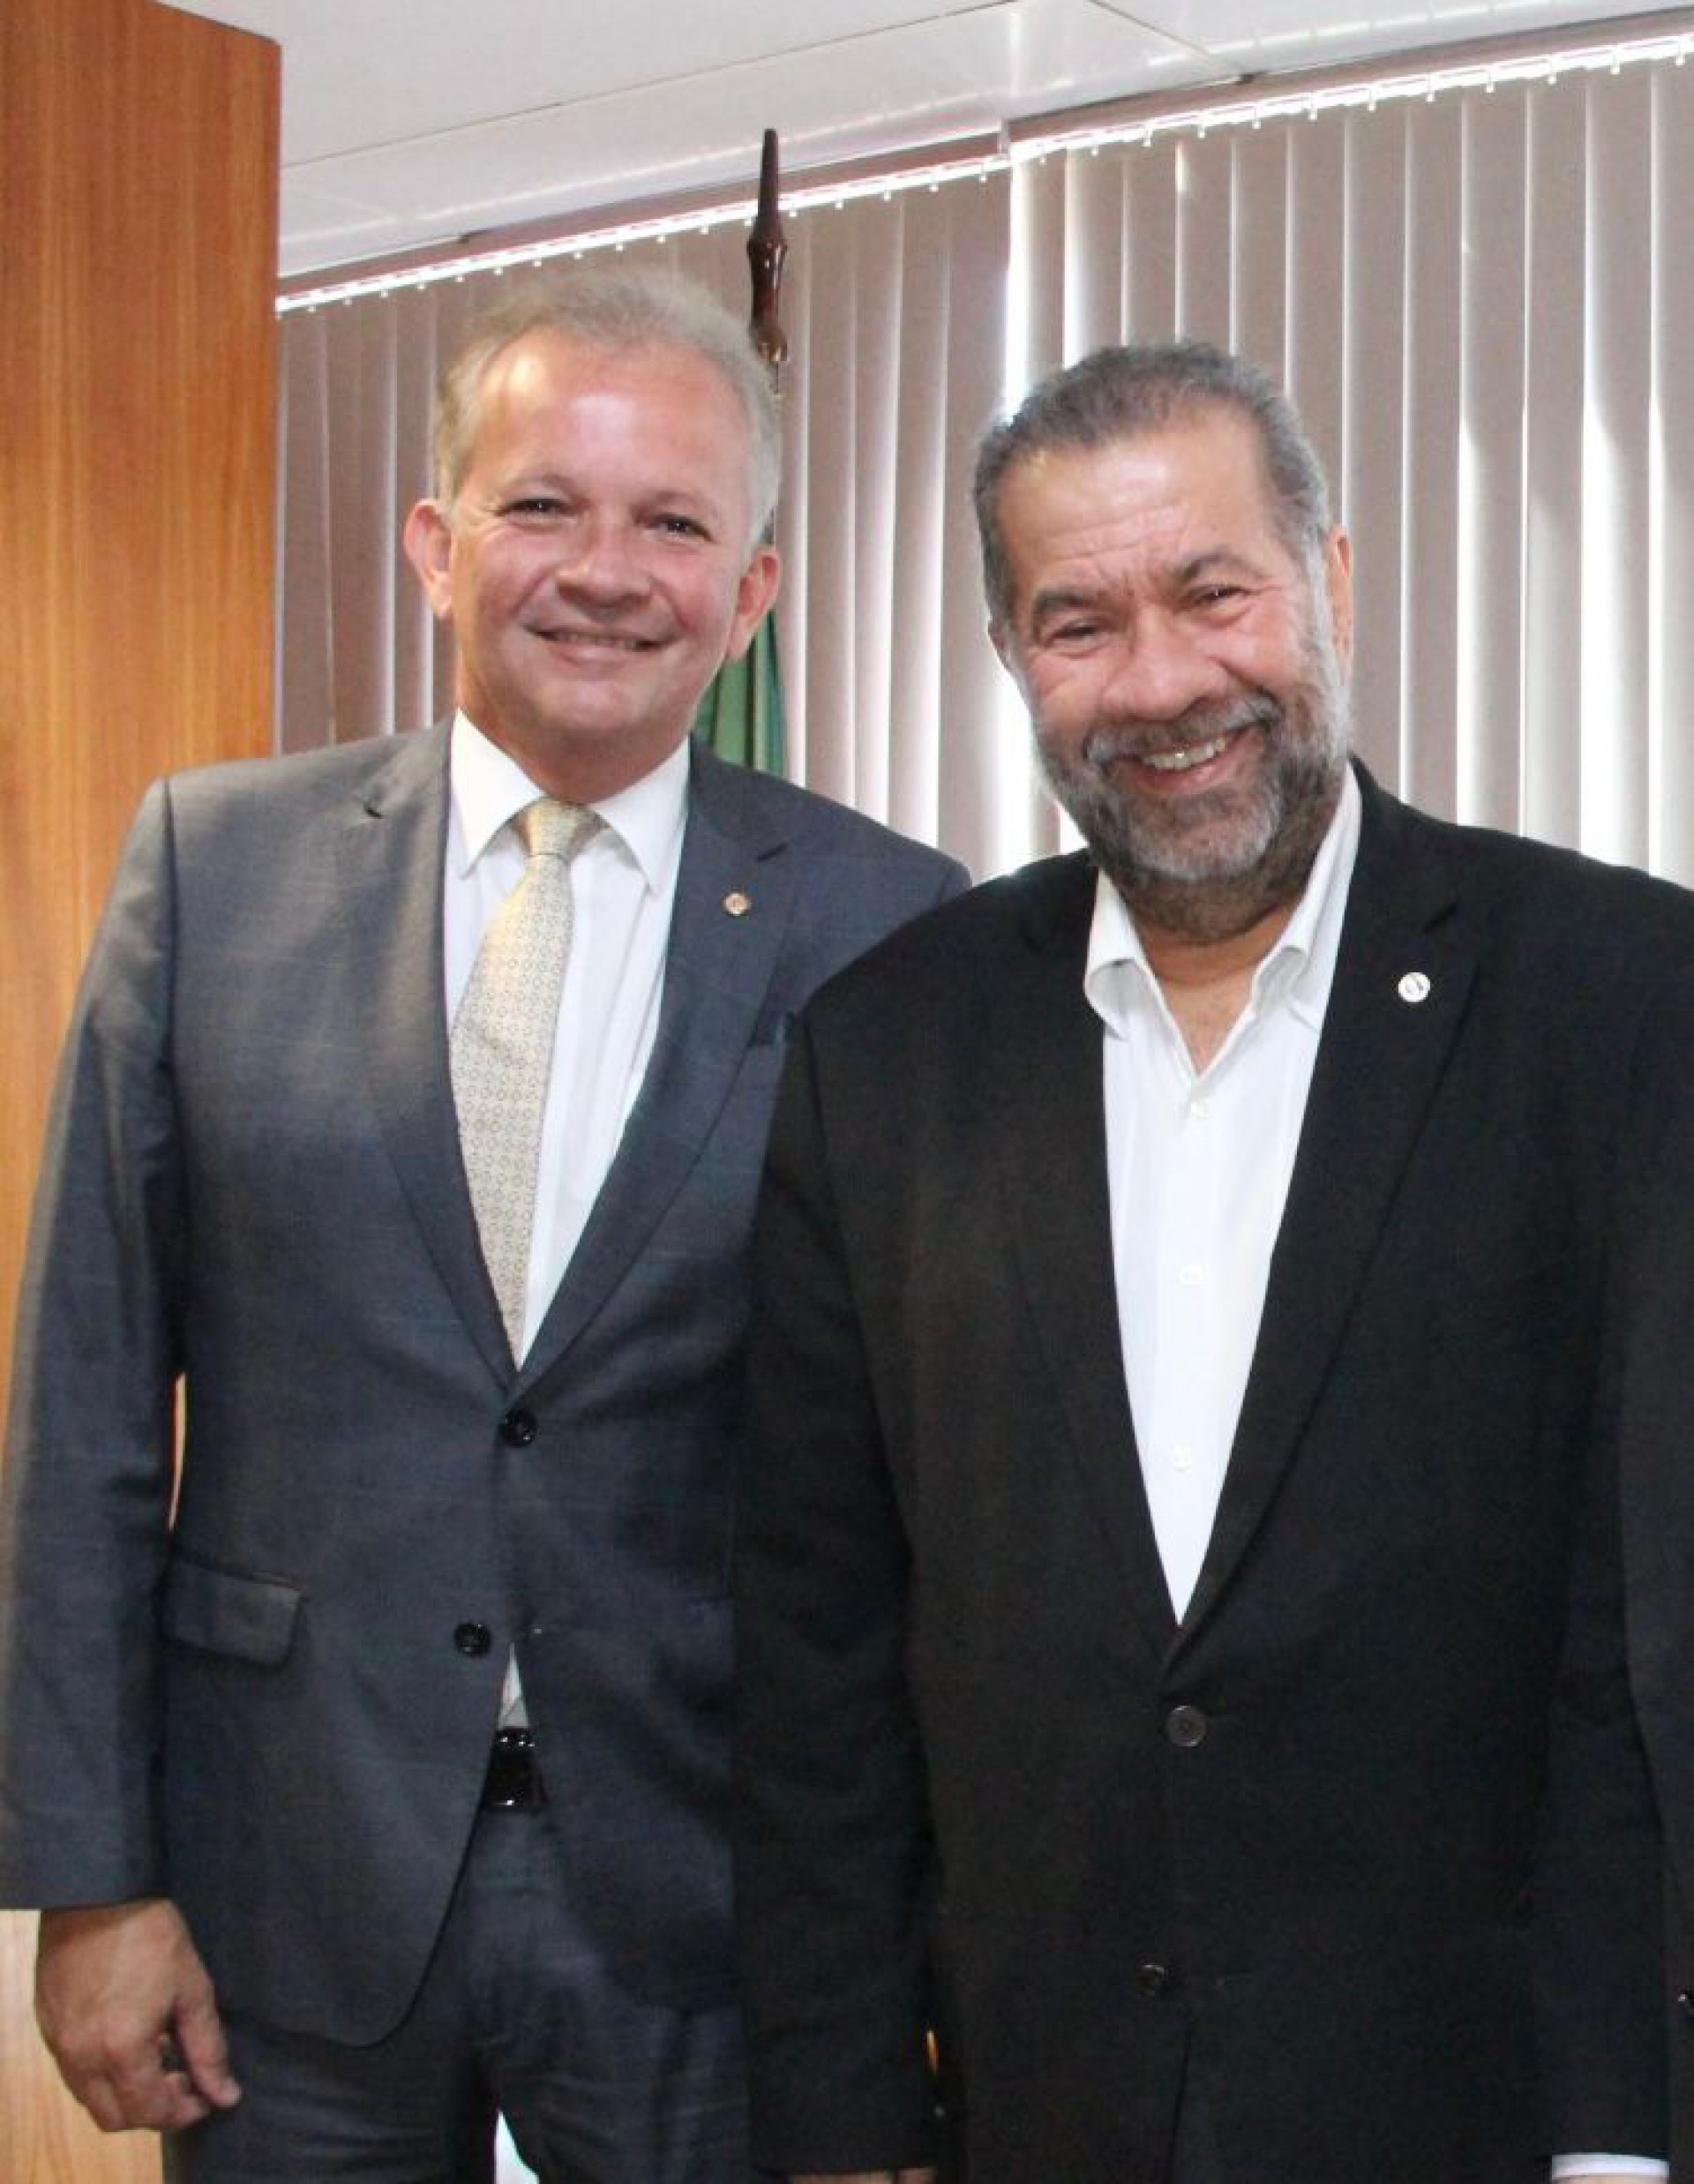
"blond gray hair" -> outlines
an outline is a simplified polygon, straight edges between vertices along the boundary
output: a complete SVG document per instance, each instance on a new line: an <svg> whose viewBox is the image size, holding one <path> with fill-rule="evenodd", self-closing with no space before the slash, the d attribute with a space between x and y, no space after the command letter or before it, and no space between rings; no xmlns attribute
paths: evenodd
<svg viewBox="0 0 1694 2184"><path fill-rule="evenodd" d="M584 270L525 281L475 320L439 378L433 419L435 492L449 511L463 483L480 419L481 399L489 370L504 350L529 334L550 332L613 353L668 349L694 354L716 371L736 398L747 422L751 453L749 483L753 544L765 533L776 504L780 463L780 424L770 377L744 325L706 289L690 279L619 269Z"/></svg>

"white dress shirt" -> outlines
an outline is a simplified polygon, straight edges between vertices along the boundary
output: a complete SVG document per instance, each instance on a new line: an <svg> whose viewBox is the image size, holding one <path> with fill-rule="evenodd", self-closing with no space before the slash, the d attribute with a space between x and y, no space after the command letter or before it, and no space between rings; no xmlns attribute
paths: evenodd
<svg viewBox="0 0 1694 2184"><path fill-rule="evenodd" d="M1360 796L1351 771L1295 913L1255 973L1247 1005L1207 1069L1197 1073L1121 897L1103 875L1097 885L1084 992L1101 1019L1109 1200L1122 1358L1143 1482L1168 1589L1176 1615L1185 1615L1206 1554L1259 1332L1272 1251L1280 1226L1334 972L1360 833ZM1554 2180L1595 2174L1666 2178L1663 2162L1582 2153L1555 2159Z"/></svg>
<svg viewBox="0 0 1694 2184"><path fill-rule="evenodd" d="M1303 896L1283 934L1255 972L1248 1001L1219 1052L1198 1075L1121 898L1103 875L1098 884L1084 981L1089 1001L1101 1018L1109 1197L1123 1362L1147 1497L1173 1608L1184 1614L1205 1555L1259 1331L1272 1250L1280 1224L1331 982L1359 833L1360 794L1350 771Z"/></svg>
<svg viewBox="0 0 1694 2184"><path fill-rule="evenodd" d="M686 813L689 758L686 743L641 781L591 806L604 823L582 844L572 864L573 927L542 1128L523 1336L525 1352L533 1340L604 1182L645 1074L656 1031ZM453 724L444 905L444 969L447 1021L452 1023L487 927L523 875L526 855L510 822L542 792L516 763L460 714Z"/></svg>

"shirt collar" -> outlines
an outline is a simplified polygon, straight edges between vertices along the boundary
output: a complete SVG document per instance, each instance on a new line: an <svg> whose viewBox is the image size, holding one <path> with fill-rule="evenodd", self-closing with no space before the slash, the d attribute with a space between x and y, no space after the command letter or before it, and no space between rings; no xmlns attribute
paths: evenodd
<svg viewBox="0 0 1694 2184"><path fill-rule="evenodd" d="M1292 1012L1314 1026L1321 1026L1333 979L1346 898L1359 844L1362 799L1352 769L1347 766L1337 806L1290 921L1255 973L1249 1007L1258 1010L1285 997ZM1090 1002L1109 1025L1117 1022L1135 988L1154 997L1159 993L1135 923L1118 891L1102 872L1098 879L1083 986Z"/></svg>
<svg viewBox="0 0 1694 2184"><path fill-rule="evenodd" d="M449 762L450 794L454 824L453 852L461 877L468 874L514 816L543 792L512 757L492 741L461 710L453 722ZM630 854L650 890L661 889L672 867L686 813L689 773L688 739L685 739L660 764L631 785L589 805Z"/></svg>

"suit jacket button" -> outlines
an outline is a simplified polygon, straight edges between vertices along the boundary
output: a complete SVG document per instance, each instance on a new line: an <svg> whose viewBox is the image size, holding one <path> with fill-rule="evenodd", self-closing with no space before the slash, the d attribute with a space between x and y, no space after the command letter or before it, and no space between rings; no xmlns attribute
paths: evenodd
<svg viewBox="0 0 1694 2184"><path fill-rule="evenodd" d="M1176 1706L1167 1716L1166 1733L1170 1742L1181 1749L1194 1749L1203 1742L1208 1733L1209 1724L1206 1715L1201 1708L1187 1703Z"/></svg>
<svg viewBox="0 0 1694 2184"><path fill-rule="evenodd" d="M1694 2021L1694 1990L1685 1988L1678 1992L1675 1997L1675 2007L1684 2019Z"/></svg>
<svg viewBox="0 0 1694 2184"><path fill-rule="evenodd" d="M477 1622L467 1621L456 1625L453 1634L453 1642L458 1651L466 1657L477 1657L487 1655L492 1643L491 1633L486 1625Z"/></svg>
<svg viewBox="0 0 1694 2184"><path fill-rule="evenodd" d="M537 1421L532 1413L523 1408L515 1408L502 1416L498 1428L500 1438L508 1446L517 1448L527 1447L535 1441L538 1430Z"/></svg>
<svg viewBox="0 0 1694 2184"><path fill-rule="evenodd" d="M1166 1967L1155 1963L1148 1963L1139 1967L1136 1976L1137 1984L1142 1993L1151 1998L1160 1998L1168 1992L1172 1984L1171 1976Z"/></svg>

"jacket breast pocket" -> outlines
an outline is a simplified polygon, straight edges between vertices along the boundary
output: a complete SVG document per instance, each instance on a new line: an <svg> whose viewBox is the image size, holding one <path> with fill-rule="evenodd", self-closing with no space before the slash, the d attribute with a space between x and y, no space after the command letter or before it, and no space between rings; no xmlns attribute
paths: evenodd
<svg viewBox="0 0 1694 2184"><path fill-rule="evenodd" d="M283 1580L234 1572L200 1562L180 1553L173 1557L167 1572L160 1615L164 1636L180 1645L266 1666L280 1665L290 1651L303 1594L300 1588Z"/></svg>

